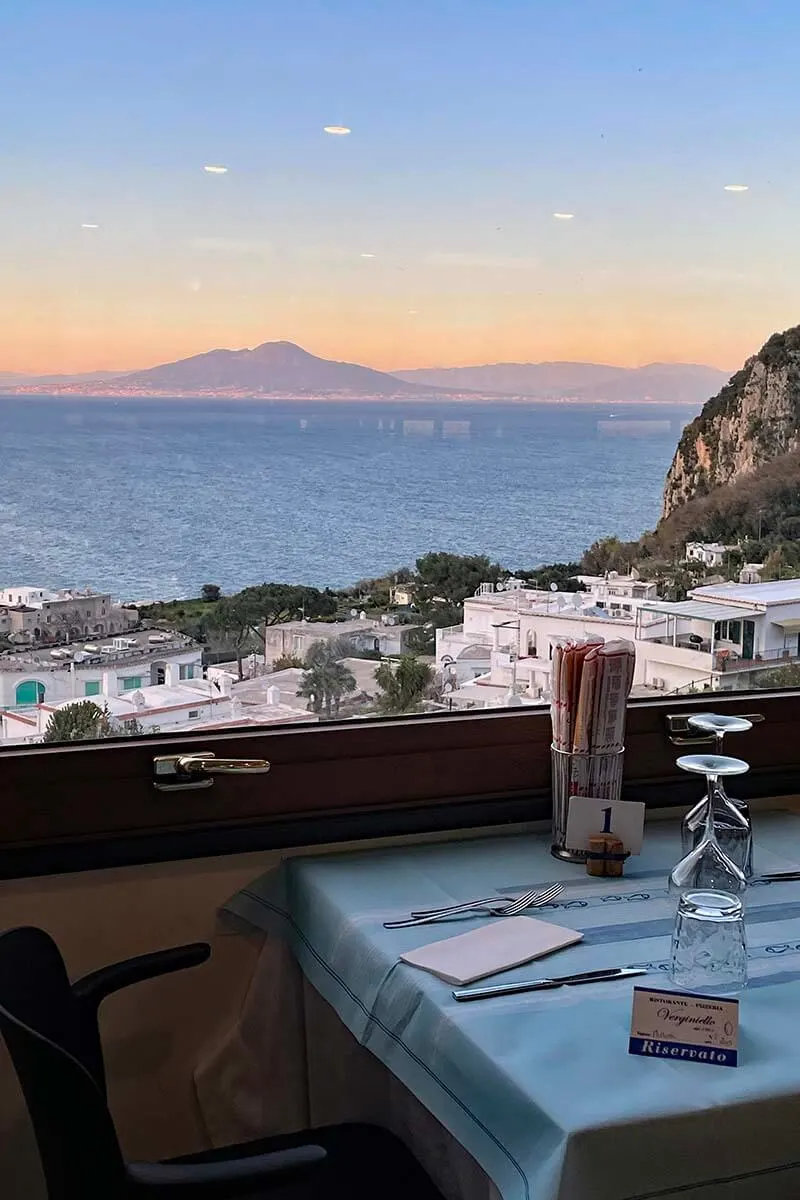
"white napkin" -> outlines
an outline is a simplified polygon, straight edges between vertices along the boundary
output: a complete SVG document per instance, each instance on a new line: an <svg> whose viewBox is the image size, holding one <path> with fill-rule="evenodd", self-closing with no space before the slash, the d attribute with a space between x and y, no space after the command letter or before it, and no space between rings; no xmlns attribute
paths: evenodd
<svg viewBox="0 0 800 1200"><path fill-rule="evenodd" d="M498 972L518 966L580 941L583 937L582 933L526 916L517 916L491 922L471 931L418 948L400 955L402 961L430 972L450 983L467 984Z"/></svg>

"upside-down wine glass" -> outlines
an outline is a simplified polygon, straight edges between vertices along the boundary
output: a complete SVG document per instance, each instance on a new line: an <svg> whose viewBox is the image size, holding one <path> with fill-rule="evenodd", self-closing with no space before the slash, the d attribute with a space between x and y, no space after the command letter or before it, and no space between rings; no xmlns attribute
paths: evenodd
<svg viewBox="0 0 800 1200"><path fill-rule="evenodd" d="M716 830L722 844L728 840L726 830L730 827L734 832L732 840L745 856L740 859L737 854L732 855L748 879L753 875L753 850L752 827L749 808L746 802L728 795L723 783L719 779L717 786L719 795L715 817ZM691 728L714 736L716 754L721 757L724 733L743 732L752 729L752 722L743 717L704 713L690 717L687 722ZM703 797L683 818L681 830L682 847L685 855L702 839L705 822L708 797ZM740 831L743 820L746 824L749 833L745 843L742 840Z"/></svg>
<svg viewBox="0 0 800 1200"><path fill-rule="evenodd" d="M748 843L750 836L746 821L739 816L739 825L725 824L721 830L717 830L716 815L725 805L731 807L729 801L719 791L719 777L746 773L749 767L743 760L718 755L694 755L678 758L677 765L683 770L704 775L706 779L707 795L703 832L699 841L680 861L670 874L669 893L679 896L689 891L718 891L733 895L741 895L746 889L746 878L740 863L746 861Z"/></svg>

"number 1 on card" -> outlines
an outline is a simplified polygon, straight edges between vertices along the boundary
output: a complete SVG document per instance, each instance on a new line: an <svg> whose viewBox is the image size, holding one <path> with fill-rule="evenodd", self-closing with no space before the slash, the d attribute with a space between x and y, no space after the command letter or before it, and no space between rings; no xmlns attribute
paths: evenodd
<svg viewBox="0 0 800 1200"><path fill-rule="evenodd" d="M580 796L570 798L566 831L566 845L574 850L589 849L589 837L599 833L612 834L621 840L626 851L632 854L640 853L643 837L645 807L643 803L628 801L611 801L607 799Z"/></svg>

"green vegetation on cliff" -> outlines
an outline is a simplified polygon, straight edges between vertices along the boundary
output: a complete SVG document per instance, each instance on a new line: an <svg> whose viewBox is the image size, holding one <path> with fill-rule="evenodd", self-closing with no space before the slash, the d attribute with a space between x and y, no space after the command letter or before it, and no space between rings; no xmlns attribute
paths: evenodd
<svg viewBox="0 0 800 1200"><path fill-rule="evenodd" d="M667 517L678 507L710 493L717 487L734 483L743 476L755 473L765 464L800 447L800 326L771 336L758 353L749 359L716 396L708 401L699 416L686 427L680 439L665 485L663 513Z"/></svg>
<svg viewBox="0 0 800 1200"><path fill-rule="evenodd" d="M756 473L742 476L733 483L700 494L673 510L655 529L634 542L626 543L612 537L597 542L584 554L582 565L586 572L601 573L608 570L627 571L636 566L643 578L658 578L666 598L681 598L688 589L701 583L704 573L700 567L682 562L688 541L715 542L738 547L729 553L725 573L733 576L744 561L765 563L763 580L800 576L800 450L765 463Z"/></svg>

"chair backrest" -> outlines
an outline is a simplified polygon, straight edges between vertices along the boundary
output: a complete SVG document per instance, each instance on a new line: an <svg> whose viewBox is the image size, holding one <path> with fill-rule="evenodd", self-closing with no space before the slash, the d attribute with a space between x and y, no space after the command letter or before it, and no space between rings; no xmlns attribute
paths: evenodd
<svg viewBox="0 0 800 1200"><path fill-rule="evenodd" d="M104 1093L103 1081L97 1078L97 1061L82 1010L70 986L64 962L55 943L44 931L34 928L17 928L0 935L0 1028L20 1082L36 1135L50 1200L115 1200L125 1194L125 1167Z"/></svg>

